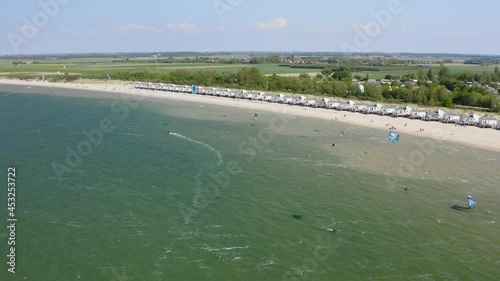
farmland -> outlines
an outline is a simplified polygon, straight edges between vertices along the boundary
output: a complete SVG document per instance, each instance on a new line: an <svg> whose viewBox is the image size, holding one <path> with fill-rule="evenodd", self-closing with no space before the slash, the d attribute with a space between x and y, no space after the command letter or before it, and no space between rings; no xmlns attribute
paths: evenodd
<svg viewBox="0 0 500 281"><path fill-rule="evenodd" d="M300 65L301 68L293 68L286 65L276 63L266 64L255 64L199 63L152 63L147 61L151 58L134 58L134 60L123 62L100 58L72 58L67 60L50 61L42 60L35 64L22 64L14 65L15 60L10 60L4 59L0 60L0 76L11 75L15 73L22 75L40 76L42 74L48 76L65 73L84 76L89 75L106 77L106 74L113 74L119 72L142 72L144 71L163 74L173 72L178 70L201 71L199 70L222 72L237 72L245 67L256 67L265 75L275 74L289 76L297 76L302 73L307 73L313 76L322 70L316 65ZM411 74L417 74L421 69L427 72L429 67L439 67L439 63L425 66L377 66L377 71L353 71L353 75L358 75L365 78L381 80L387 75L402 77L400 76ZM453 74L458 73L462 73L468 71L474 74L480 74L485 71L490 72L494 71L495 65L482 66L458 62L445 64ZM342 64L343 67L356 67L356 64Z"/></svg>
<svg viewBox="0 0 500 281"><path fill-rule="evenodd" d="M58 70L62 73L85 74L95 74L99 73L104 74L110 73L111 74L119 72L140 72L145 71L159 73L167 73L183 69L191 71L207 70L221 72L236 72L245 67L257 67L262 73L267 75L274 74L312 73L318 72L318 69L295 69L287 67L279 66L279 64L227 64L205 63L143 63L139 61L130 63L112 62L100 62L90 63L87 61L83 63L74 60L68 61L59 61L58 63L42 64L23 64L15 65L10 61L4 60L0 62L0 73L36 73L55 74Z"/></svg>

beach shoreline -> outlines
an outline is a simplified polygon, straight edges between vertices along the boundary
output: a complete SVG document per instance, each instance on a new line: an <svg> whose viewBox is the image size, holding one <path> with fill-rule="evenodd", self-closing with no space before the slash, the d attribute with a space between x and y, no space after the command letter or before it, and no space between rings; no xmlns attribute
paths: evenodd
<svg viewBox="0 0 500 281"><path fill-rule="evenodd" d="M365 114L347 111L342 111L320 108L313 108L258 101L243 100L219 97L139 89L135 89L132 83L123 81L93 81L62 83L17 80L13 79L0 79L0 84L15 86L28 86L45 87L55 89L66 89L134 95L150 98L157 98L169 100L243 108L260 112L267 112L279 114L286 114L298 117L305 117L354 125L364 127L389 131L394 126L403 138L409 135L457 143L473 147L500 152L500 130L482 128L471 126L466 127L457 125L438 122L429 122L405 118ZM58 96L74 96L85 97L86 95L75 95L70 93L60 92ZM102 96L88 95L94 98L108 98Z"/></svg>

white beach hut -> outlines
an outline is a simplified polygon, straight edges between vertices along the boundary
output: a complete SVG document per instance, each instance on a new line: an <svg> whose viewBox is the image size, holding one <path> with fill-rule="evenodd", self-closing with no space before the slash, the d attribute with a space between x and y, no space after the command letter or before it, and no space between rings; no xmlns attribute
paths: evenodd
<svg viewBox="0 0 500 281"><path fill-rule="evenodd" d="M272 102L283 103L285 98L285 95L283 94L279 94L275 96L274 97L272 100Z"/></svg>
<svg viewBox="0 0 500 281"><path fill-rule="evenodd" d="M397 108L393 114L393 116L400 117L407 117L411 116L412 108L408 106L406 106L402 108Z"/></svg>
<svg viewBox="0 0 500 281"><path fill-rule="evenodd" d="M133 86L135 87L133 88L137 88L141 89L145 86L143 86L143 82L134 82Z"/></svg>
<svg viewBox="0 0 500 281"><path fill-rule="evenodd" d="M377 103L375 105L371 105L366 108L365 111L366 113L371 114L379 114L381 110L382 106L381 104Z"/></svg>
<svg viewBox="0 0 500 281"><path fill-rule="evenodd" d="M444 115L442 121L444 123L454 123L458 124L460 122L461 116L460 114L450 113Z"/></svg>
<svg viewBox="0 0 500 281"><path fill-rule="evenodd" d="M338 101L331 101L327 104L327 108L334 109L338 109L336 110L340 109L340 103L342 102Z"/></svg>
<svg viewBox="0 0 500 281"><path fill-rule="evenodd" d="M158 87L158 85L153 83L148 83L148 89L153 90L157 89Z"/></svg>
<svg viewBox="0 0 500 281"><path fill-rule="evenodd" d="M268 102L272 102L275 97L274 95L268 94L266 95L264 95L262 99L264 101Z"/></svg>
<svg viewBox="0 0 500 281"><path fill-rule="evenodd" d="M480 117L478 114L472 112L468 114L470 115L462 115L460 120L460 124L463 125L477 125L479 121Z"/></svg>
<svg viewBox="0 0 500 281"><path fill-rule="evenodd" d="M341 102L339 105L340 110L349 110L349 111L353 109L355 103L351 100L347 101L349 102Z"/></svg>
<svg viewBox="0 0 500 281"><path fill-rule="evenodd" d="M306 98L304 96L300 96L298 97L293 99L293 104L296 105L304 105Z"/></svg>
<svg viewBox="0 0 500 281"><path fill-rule="evenodd" d="M394 107L389 106L386 106L382 107L380 111L380 115L393 115L393 114L396 110L396 108Z"/></svg>
<svg viewBox="0 0 500 281"><path fill-rule="evenodd" d="M294 98L292 97L285 97L283 101L284 104L287 104L292 105L294 102Z"/></svg>
<svg viewBox="0 0 500 281"><path fill-rule="evenodd" d="M426 110L412 110L410 117L412 119L425 119L427 115L429 112Z"/></svg>
<svg viewBox="0 0 500 281"><path fill-rule="evenodd" d="M499 124L498 119L493 117L484 117L479 119L478 126L484 128L497 128L497 127Z"/></svg>
<svg viewBox="0 0 500 281"><path fill-rule="evenodd" d="M369 105L365 104L354 104L352 110L354 112L364 112L365 110Z"/></svg>
<svg viewBox="0 0 500 281"><path fill-rule="evenodd" d="M260 92L258 92L254 94L252 98L254 100L262 100L264 97L264 93Z"/></svg>
<svg viewBox="0 0 500 281"><path fill-rule="evenodd" d="M304 101L304 105L311 107L317 107L318 104L316 100L314 99L307 99Z"/></svg>
<svg viewBox="0 0 500 281"><path fill-rule="evenodd" d="M330 99L328 98L324 98L322 99L321 99L319 104L318 106L322 108L327 108L330 101Z"/></svg>
<svg viewBox="0 0 500 281"><path fill-rule="evenodd" d="M427 115L425 119L427 121L439 121L443 119L445 112L439 109L436 110L431 112L430 111Z"/></svg>

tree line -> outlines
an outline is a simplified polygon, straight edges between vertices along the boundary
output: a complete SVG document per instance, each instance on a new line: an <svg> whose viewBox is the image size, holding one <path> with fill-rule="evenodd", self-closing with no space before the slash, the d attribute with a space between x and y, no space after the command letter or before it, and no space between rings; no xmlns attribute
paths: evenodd
<svg viewBox="0 0 500 281"><path fill-rule="evenodd" d="M165 83L232 88L314 95L325 97L334 97L351 98L377 102L397 102L414 103L426 106L442 106L450 108L456 105L461 105L487 108L493 111L500 112L500 99L497 99L498 93L484 85L498 85L493 82L500 82L500 69L496 68L493 73L473 74L469 72L455 74L451 74L447 67L442 66L438 69L429 69L426 74L422 69L416 74L404 75L400 80L385 84L373 83L364 83L364 91L351 79L367 80L367 77L353 76L349 69L336 70L326 69L316 76L301 74L297 77L281 76L274 74L266 77L257 67L246 67L237 72L220 72L213 70L207 70L191 71L183 69L168 73L158 73L145 71L139 72L118 72L113 75L113 79L144 82Z"/></svg>

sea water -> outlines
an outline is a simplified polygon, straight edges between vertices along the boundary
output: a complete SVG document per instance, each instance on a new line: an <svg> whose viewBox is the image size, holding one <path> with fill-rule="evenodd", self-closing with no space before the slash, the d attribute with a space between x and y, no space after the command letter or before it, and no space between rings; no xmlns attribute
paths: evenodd
<svg viewBox="0 0 500 281"><path fill-rule="evenodd" d="M2 226L0 232L0 280L424 280L495 280L500 273L500 188L500 154L450 143L402 135L399 143L391 144L386 140L389 132L353 126L344 123L288 116L285 107L282 114L260 112L256 121L252 110L156 99L142 99L94 93L86 99L84 91L73 97L58 95L55 89L41 88L1 87L0 102L2 183ZM16 168L16 274L7 272L7 199L7 167ZM468 193L476 198L476 209L466 209Z"/></svg>

